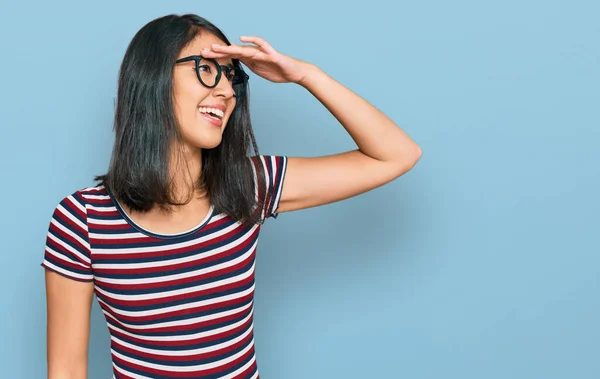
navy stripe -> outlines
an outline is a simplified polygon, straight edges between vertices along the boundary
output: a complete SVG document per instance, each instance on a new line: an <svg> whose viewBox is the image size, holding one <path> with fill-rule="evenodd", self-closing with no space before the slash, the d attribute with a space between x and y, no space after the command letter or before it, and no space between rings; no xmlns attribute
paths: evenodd
<svg viewBox="0 0 600 379"><path fill-rule="evenodd" d="M201 301L238 293L251 288L254 283L253 279L246 284L233 288L216 292L213 292L207 295L190 296L184 299L169 301L165 301L165 299L159 299L161 300L156 302L159 304L131 306L126 306L114 303L115 302L98 292L97 295L99 297L106 303L112 307L120 310L133 312L164 308L180 305L193 302Z"/></svg>

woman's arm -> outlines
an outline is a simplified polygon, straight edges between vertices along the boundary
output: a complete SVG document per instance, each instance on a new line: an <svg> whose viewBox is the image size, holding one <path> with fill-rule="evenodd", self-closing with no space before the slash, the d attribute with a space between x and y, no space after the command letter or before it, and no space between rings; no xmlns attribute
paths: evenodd
<svg viewBox="0 0 600 379"><path fill-rule="evenodd" d="M421 157L421 148L389 118L366 101L327 75L312 64L279 53L263 39L258 37L241 37L241 41L251 43L255 45L235 45L227 46L214 44L201 51L203 56L211 58L237 58L258 75L273 82L282 83L290 82L300 84L315 96L336 118L344 127L358 146L357 150L328 156L309 158L289 158L286 171L278 212L283 212L321 205L354 196L382 185L409 171ZM365 74L371 75L383 85L395 85L388 83L383 71L379 77L376 72Z"/></svg>
<svg viewBox="0 0 600 379"><path fill-rule="evenodd" d="M93 296L93 282L82 282L70 279L51 271L45 270L47 309L47 349L48 379L87 379L87 367L90 315Z"/></svg>
<svg viewBox="0 0 600 379"><path fill-rule="evenodd" d="M309 158L289 158L280 204L278 211L283 212L325 204L351 197L383 185L409 171L421 157L421 148L388 117L365 100L333 79L315 66L307 63L301 63L305 66L303 79L298 82L310 92L325 106L347 131L358 146L356 150L328 156Z"/></svg>

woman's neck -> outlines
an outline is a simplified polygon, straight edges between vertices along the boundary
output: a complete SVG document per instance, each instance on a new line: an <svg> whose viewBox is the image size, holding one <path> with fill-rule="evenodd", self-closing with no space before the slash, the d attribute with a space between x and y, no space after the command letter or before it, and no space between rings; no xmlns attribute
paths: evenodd
<svg viewBox="0 0 600 379"><path fill-rule="evenodd" d="M187 200L193 191L194 197L202 195L199 191L198 184L201 178L202 160L201 149L192 149L184 147L177 149L172 149L173 153L171 154L169 176L171 180L173 193L173 197L177 202L181 202Z"/></svg>

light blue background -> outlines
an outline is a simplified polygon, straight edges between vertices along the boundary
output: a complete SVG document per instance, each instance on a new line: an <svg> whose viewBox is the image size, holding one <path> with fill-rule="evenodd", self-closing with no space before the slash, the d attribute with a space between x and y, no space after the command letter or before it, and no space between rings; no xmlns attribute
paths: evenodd
<svg viewBox="0 0 600 379"><path fill-rule="evenodd" d="M600 133L600 6L595 1L435 1L403 2L376 0L358 2L313 0L289 3L278 1L179 1L3 2L0 8L0 30L2 217L0 356L1 378L45 378L45 301L41 258L51 212L61 198L92 183L92 176L105 171L112 146L112 115L118 68L129 40L147 21L169 13L195 12L217 23L233 41L243 34L262 36L281 52L312 62L386 112L423 148L423 157L414 170L383 188L341 203L279 216L264 228L258 257L256 307L256 349L262 378L381 378L539 379L600 377L600 245L599 241ZM333 153L354 148L352 141L321 105L299 86L269 83L251 75L253 119L262 153L307 156ZM110 378L109 340L103 315L94 304L90 348L90 379Z"/></svg>

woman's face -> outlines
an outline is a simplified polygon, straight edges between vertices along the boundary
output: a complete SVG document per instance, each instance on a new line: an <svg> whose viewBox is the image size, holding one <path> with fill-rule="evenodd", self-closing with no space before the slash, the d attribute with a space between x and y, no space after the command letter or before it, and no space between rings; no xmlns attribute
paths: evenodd
<svg viewBox="0 0 600 379"><path fill-rule="evenodd" d="M173 73L174 112L178 123L179 131L188 152L198 151L198 149L212 149L221 143L223 132L236 104L233 87L223 74L217 86L213 88L206 88L198 79L195 68L194 60L176 64ZM208 48L214 43L225 45L225 42L208 32L202 32L180 52L178 59L194 55L200 55L203 48ZM232 65L232 60L228 58L216 59L220 65L228 66Z"/></svg>

